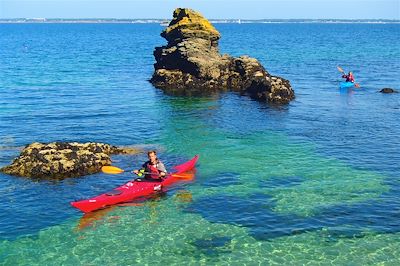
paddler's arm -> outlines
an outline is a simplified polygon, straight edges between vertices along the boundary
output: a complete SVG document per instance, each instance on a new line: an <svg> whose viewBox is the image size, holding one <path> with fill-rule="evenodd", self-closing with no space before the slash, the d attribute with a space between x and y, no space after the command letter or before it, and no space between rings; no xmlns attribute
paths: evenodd
<svg viewBox="0 0 400 266"><path fill-rule="evenodd" d="M163 163L162 162L158 162L157 169L159 172L159 177L163 177L162 178L166 176L167 172L167 171Z"/></svg>

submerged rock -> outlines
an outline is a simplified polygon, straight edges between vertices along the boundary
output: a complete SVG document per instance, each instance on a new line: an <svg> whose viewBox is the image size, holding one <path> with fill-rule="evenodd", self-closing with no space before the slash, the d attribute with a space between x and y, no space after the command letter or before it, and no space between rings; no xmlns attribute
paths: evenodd
<svg viewBox="0 0 400 266"><path fill-rule="evenodd" d="M1 168L0 171L6 174L27 177L49 179L47 178L60 179L70 177L75 177L95 173L100 171L102 166L111 164L110 154L132 154L140 152L132 148L120 148L102 143L78 143L74 142L70 143L65 142L39 143L36 142L26 146L18 157L13 161L11 165Z"/></svg>
<svg viewBox="0 0 400 266"><path fill-rule="evenodd" d="M397 93L399 92L391 88L384 88L378 92L385 93Z"/></svg>
<svg viewBox="0 0 400 266"><path fill-rule="evenodd" d="M266 70L256 59L246 56L236 58L228 55L220 55L218 47L219 33L208 20L195 10L178 8L174 11L173 18L169 25L161 34L168 42L167 46L156 47L154 53L156 61L154 65L155 71L150 81L156 87L162 89L168 93L182 95L202 95L220 91L234 91L260 101L276 103L287 103L296 97L289 81L280 77L270 75Z"/></svg>

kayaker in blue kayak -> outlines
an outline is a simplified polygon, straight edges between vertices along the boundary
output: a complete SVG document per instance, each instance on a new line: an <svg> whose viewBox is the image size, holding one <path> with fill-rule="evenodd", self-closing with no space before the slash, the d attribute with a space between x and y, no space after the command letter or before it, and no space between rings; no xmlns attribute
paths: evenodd
<svg viewBox="0 0 400 266"><path fill-rule="evenodd" d="M355 84L355 79L353 73L350 71L347 75L345 72L341 67L337 66L337 68L342 74L342 78L345 78L346 80L346 81L341 83L340 87L343 88L350 88L354 86L356 88L360 88L360 84L356 83Z"/></svg>
<svg viewBox="0 0 400 266"><path fill-rule="evenodd" d="M347 74L343 74L342 77L343 78L347 79L346 80L346 82L350 82L354 83L355 81L354 77L352 72L351 71Z"/></svg>
<svg viewBox="0 0 400 266"><path fill-rule="evenodd" d="M141 169L135 170L132 172L139 176L140 176L144 173L145 174L144 178L150 180L162 180L162 178L166 176L167 171L163 163L157 158L157 154L155 150L150 150L152 151L148 151L147 155L149 160L147 161L143 164Z"/></svg>

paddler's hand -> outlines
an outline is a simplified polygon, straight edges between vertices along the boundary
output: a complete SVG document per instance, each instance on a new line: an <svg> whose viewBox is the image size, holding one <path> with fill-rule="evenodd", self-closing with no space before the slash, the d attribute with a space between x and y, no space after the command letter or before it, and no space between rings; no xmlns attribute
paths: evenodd
<svg viewBox="0 0 400 266"><path fill-rule="evenodd" d="M133 173L140 177L143 175L142 171L138 170L135 170L131 172L133 172Z"/></svg>
<svg viewBox="0 0 400 266"><path fill-rule="evenodd" d="M164 172L160 172L159 175L160 178L164 178L166 175L166 173Z"/></svg>
<svg viewBox="0 0 400 266"><path fill-rule="evenodd" d="M139 169L141 170L134 170L133 173L134 173L140 177L145 173L145 170L143 169Z"/></svg>

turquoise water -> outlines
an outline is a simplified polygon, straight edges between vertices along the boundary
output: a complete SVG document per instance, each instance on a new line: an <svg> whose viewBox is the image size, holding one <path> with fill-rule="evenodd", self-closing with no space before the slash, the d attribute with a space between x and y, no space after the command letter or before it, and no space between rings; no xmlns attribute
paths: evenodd
<svg viewBox="0 0 400 266"><path fill-rule="evenodd" d="M0 174L2 198L0 205L0 265L109 265L160 264L219 265L320 264L397 265L400 261L400 166L400 142L399 137L400 94L385 95L376 92L385 86L400 89L400 26L394 24L215 24L221 34L220 51L237 56L247 54L260 60L270 73L290 79L296 93L296 100L283 107L271 106L230 93L200 98L171 97L153 87L148 81L153 71L153 48L165 43L159 35L163 27L155 24L0 24L0 167L9 164L19 153L21 147L35 141L96 141L119 145L158 149L162 160L170 167L200 154L195 181L173 187L164 195L131 204L109 208L93 214L84 216L68 204L72 200L94 196L117 186L133 177L126 175L106 175L101 173L74 179L58 181L37 181ZM354 72L361 90L339 91L340 74L336 69L337 65ZM136 167L145 160L145 155L113 156L114 165L126 169Z"/></svg>

